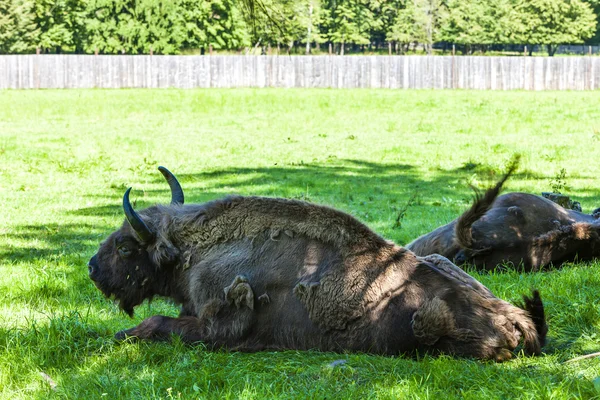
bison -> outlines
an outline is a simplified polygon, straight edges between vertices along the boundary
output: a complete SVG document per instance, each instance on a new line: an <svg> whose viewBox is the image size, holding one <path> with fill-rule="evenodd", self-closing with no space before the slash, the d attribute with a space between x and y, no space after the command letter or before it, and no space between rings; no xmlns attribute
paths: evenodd
<svg viewBox="0 0 600 400"><path fill-rule="evenodd" d="M179 317L155 316L146 319L137 326L117 333L116 339L131 338L165 340L176 334L186 343L203 342L209 347L221 347L242 351L256 351L266 349L316 349L324 351L355 351L381 354L442 353L501 361L508 359L521 340L527 354L540 354L547 330L541 298L536 290L531 297L524 297L524 306L516 307L496 297L484 286L445 258L437 255L423 257L382 238L350 215L331 208L301 201L277 198L231 196L201 204L184 205L183 192L176 178L166 168L158 167L171 186L171 205L157 205L135 212L129 200L130 188L124 193L123 206L126 219L120 228L108 237L88 263L89 277L106 297L116 297L121 309L132 316L137 305L156 296L167 297L182 305Z"/></svg>
<svg viewBox="0 0 600 400"><path fill-rule="evenodd" d="M566 208L548 199L555 198L565 201L565 196L544 195L549 198L521 192L509 193L499 196L503 184L516 168L515 164L500 181L482 195L477 194L471 207L457 219L426 234L409 243L405 246L419 256L438 254L453 260L457 265L470 264L479 269L491 270L500 265L509 265L521 267L526 271L536 271L549 264L559 266L565 262L577 260L589 260L600 256L600 207L589 214ZM565 203L577 208L579 203L569 203L568 198Z"/></svg>

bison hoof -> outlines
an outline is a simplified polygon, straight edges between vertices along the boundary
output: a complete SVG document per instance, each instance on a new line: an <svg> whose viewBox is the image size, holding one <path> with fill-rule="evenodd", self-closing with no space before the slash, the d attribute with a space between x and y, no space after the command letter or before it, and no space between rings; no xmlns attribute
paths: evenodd
<svg viewBox="0 0 600 400"><path fill-rule="evenodd" d="M505 348L499 348L494 356L494 360L497 362L502 362L510 360L512 357L512 352Z"/></svg>
<svg viewBox="0 0 600 400"><path fill-rule="evenodd" d="M122 330L118 332L114 335L114 339L117 341L124 341L128 339L138 339L138 337L134 335L131 334L131 329L126 329L128 330Z"/></svg>
<svg viewBox="0 0 600 400"><path fill-rule="evenodd" d="M242 306L245 305L252 310L254 309L254 294L250 286L246 277L241 275L237 275L231 285L228 286L224 289L225 297L229 304L234 303L238 309Z"/></svg>

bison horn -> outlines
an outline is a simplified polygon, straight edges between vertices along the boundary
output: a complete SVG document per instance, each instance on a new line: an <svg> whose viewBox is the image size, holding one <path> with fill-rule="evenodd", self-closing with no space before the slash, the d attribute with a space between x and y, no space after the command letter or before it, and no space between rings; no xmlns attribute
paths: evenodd
<svg viewBox="0 0 600 400"><path fill-rule="evenodd" d="M131 190L131 186L125 193L123 199L123 206L126 217L129 223L134 230L142 241L147 242L151 241L154 237L154 236L148 227L140 217L134 210L130 202L129 198L129 194Z"/></svg>
<svg viewBox="0 0 600 400"><path fill-rule="evenodd" d="M158 168L167 181L170 187L172 197L171 204L184 204L184 195L183 190L180 184L174 175L165 167L159 166Z"/></svg>

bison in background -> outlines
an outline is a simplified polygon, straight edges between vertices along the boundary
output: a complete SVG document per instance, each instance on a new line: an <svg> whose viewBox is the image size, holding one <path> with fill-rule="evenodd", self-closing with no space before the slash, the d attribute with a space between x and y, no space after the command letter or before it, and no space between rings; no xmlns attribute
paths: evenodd
<svg viewBox="0 0 600 400"><path fill-rule="evenodd" d="M522 267L526 271L536 271L542 267L550 264L558 266L565 262L580 260L589 260L600 256L600 207L589 214L566 208L544 197L518 192L509 193L498 196L504 183L517 167L515 162L506 175L493 187L487 190L483 196L477 194L472 206L457 219L426 234L409 243L406 247L419 256L439 254L452 260L459 265L468 263L479 269L491 270L502 264L509 264ZM579 203L570 203L576 208ZM558 196L563 201L566 196ZM552 198L551 194L544 194L548 197Z"/></svg>
<svg viewBox="0 0 600 400"><path fill-rule="evenodd" d="M324 351L357 351L390 355L420 351L503 361L509 358L521 339L527 354L539 354L547 331L542 303L538 291L526 298L522 309L495 297L488 289L445 258L437 255L421 257L381 237L350 215L331 208L300 201L275 198L233 196L201 204L183 205L183 192L173 174L160 167L172 190L172 204L153 206L137 212L131 207L128 188L122 200L126 219L120 228L106 239L88 263L89 277L107 297L115 296L122 310L132 316L136 306L155 296L165 296L182 305L180 317L152 316L135 327L116 333L116 339L134 337L153 340L166 340L174 333L189 343L200 341L210 346L223 346L234 350L255 351L266 349L316 349Z"/></svg>

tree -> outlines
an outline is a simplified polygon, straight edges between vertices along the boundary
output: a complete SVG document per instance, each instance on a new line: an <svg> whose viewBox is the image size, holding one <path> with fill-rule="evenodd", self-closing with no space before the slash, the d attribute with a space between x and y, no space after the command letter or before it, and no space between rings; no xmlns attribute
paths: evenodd
<svg viewBox="0 0 600 400"><path fill-rule="evenodd" d="M592 10L597 17L597 22L599 18L600 20L600 0L583 0L585 4L589 4L592 9ZM587 39L588 42L593 43L599 43L600 41L600 24L597 24L596 30L594 34L591 38Z"/></svg>
<svg viewBox="0 0 600 400"><path fill-rule="evenodd" d="M296 42L306 43L307 53L310 49L310 43L321 43L325 40L320 28L324 24L326 17L322 11L321 2L317 0L242 0L243 7L246 24L251 30L252 42L263 46L275 44L286 44L290 51Z"/></svg>
<svg viewBox="0 0 600 400"><path fill-rule="evenodd" d="M250 39L245 22L236 2L232 0L214 0L210 1L182 0L180 6L180 11L183 16L183 22L185 29L185 38L183 42L183 47L188 48L205 48L212 45L215 49L236 49L250 44Z"/></svg>
<svg viewBox="0 0 600 400"><path fill-rule="evenodd" d="M513 33L513 20L515 12L509 0L447 0L447 12L441 22L440 33L440 40L466 45L467 52L471 49L473 45L482 45L510 43Z"/></svg>
<svg viewBox="0 0 600 400"><path fill-rule="evenodd" d="M86 51L91 52L98 50L107 53L117 53L122 51L135 54L147 54L151 51L158 54L175 54L186 48L203 48L210 45L220 49L238 48L248 42L244 23L232 0L217 0L207 1L179 0L172 1L156 0L90 0L88 7L88 15L87 24L89 32Z"/></svg>
<svg viewBox="0 0 600 400"><path fill-rule="evenodd" d="M388 39L388 35L398 15L399 10L403 7L404 0L370 0L370 6L379 23L378 26L374 27L370 30L370 40L378 45L386 41L392 41L392 39Z"/></svg>
<svg viewBox="0 0 600 400"><path fill-rule="evenodd" d="M417 14L414 6L414 2L410 0L407 0L406 5L398 11L397 15L392 25L391 24L385 38L390 41L395 41L403 45L407 45L413 42L418 42L424 39L417 20Z"/></svg>
<svg viewBox="0 0 600 400"><path fill-rule="evenodd" d="M84 42L87 36L85 29L85 4L84 0L34 0L35 18L35 23L40 30L38 46L47 51L54 51L58 53L65 51L82 51Z"/></svg>
<svg viewBox="0 0 600 400"><path fill-rule="evenodd" d="M579 0L516 0L515 8L516 12L515 41L522 43L547 45L549 56L553 56L558 45L566 43L583 43L584 40L593 36L596 29L597 21L590 5Z"/></svg>
<svg viewBox="0 0 600 400"><path fill-rule="evenodd" d="M371 7L374 3L372 3L368 0L334 0L330 4L327 35L332 42L340 44L340 54L344 55L345 44L349 43L363 45L370 43L370 33L381 26L381 21L377 19Z"/></svg>
<svg viewBox="0 0 600 400"><path fill-rule="evenodd" d="M439 36L440 23L444 16L446 11L445 6L442 0L406 0L404 7L400 10L394 23L389 31L387 36L388 40L394 40L403 43L416 42L423 43L428 54L432 54L432 46Z"/></svg>
<svg viewBox="0 0 600 400"><path fill-rule="evenodd" d="M22 53L35 50L39 37L40 30L36 27L33 1L23 0L0 0L0 53Z"/></svg>

